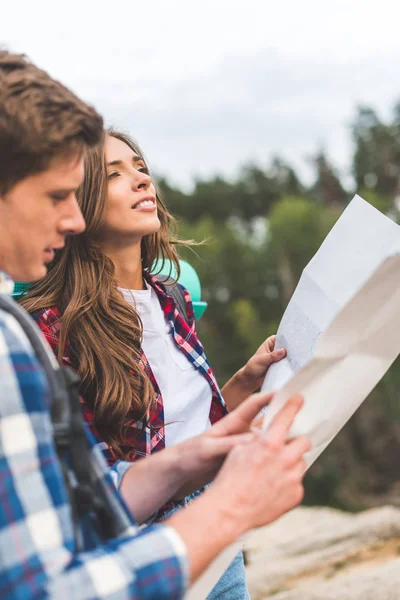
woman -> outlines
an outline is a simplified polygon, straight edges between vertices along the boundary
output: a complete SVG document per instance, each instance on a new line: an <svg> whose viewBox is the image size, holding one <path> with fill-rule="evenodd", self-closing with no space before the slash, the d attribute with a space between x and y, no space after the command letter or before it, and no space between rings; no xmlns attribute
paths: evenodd
<svg viewBox="0 0 400 600"><path fill-rule="evenodd" d="M187 320L181 316L168 292L168 287L150 273L155 259L170 259L180 273L175 244L188 244L177 239L173 232L174 221L157 193L140 149L125 135L110 130L100 147L87 152L85 178L77 196L88 227L83 234L69 238L65 248L56 257L46 278L33 287L22 303L33 315L52 346L59 360L72 365L82 378L81 392L85 416L110 463L122 459L131 461L200 433L236 406L261 384L270 363L283 357L285 351L273 351L274 339L270 337L245 366L234 375L221 392L196 334L193 310L188 292L184 290ZM210 598L247 599L242 555L239 555L212 592ZM170 504L158 518L190 501L190 497Z"/></svg>

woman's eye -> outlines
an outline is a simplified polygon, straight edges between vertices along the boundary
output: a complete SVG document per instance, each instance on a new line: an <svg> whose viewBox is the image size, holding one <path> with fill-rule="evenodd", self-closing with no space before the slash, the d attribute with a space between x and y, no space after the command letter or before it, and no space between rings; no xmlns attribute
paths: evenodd
<svg viewBox="0 0 400 600"><path fill-rule="evenodd" d="M116 172L113 172L108 174L108 179L112 179L117 177L120 176L120 173Z"/></svg>
<svg viewBox="0 0 400 600"><path fill-rule="evenodd" d="M149 175L149 171L147 167L141 167L137 170L139 170L139 172L144 173L148 175Z"/></svg>

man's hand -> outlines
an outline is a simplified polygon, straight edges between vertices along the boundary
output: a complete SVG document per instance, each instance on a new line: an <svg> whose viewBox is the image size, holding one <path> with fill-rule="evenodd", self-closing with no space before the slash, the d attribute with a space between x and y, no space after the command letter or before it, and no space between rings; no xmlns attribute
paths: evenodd
<svg viewBox="0 0 400 600"><path fill-rule="evenodd" d="M175 446L181 458L182 477L186 481L176 494L176 498L181 498L198 489L212 480L222 464L227 454L236 446L247 442L255 436L251 431L252 423L254 419L264 407L268 405L274 394L268 393L266 394L255 394L247 399L236 409L202 434Z"/></svg>
<svg viewBox="0 0 400 600"><path fill-rule="evenodd" d="M159 509L163 504L172 499L177 500L200 488L213 479L227 455L236 445L246 443L253 435L250 431L253 419L271 400L272 394L258 394L251 397L236 410L222 419L215 425L202 434L137 461L126 471L121 484L121 493L138 522L142 522Z"/></svg>
<svg viewBox="0 0 400 600"><path fill-rule="evenodd" d="M302 405L302 398L297 396L288 401L272 422L267 432L258 432L249 441L237 445L230 453L220 470L212 486L189 506L171 517L165 523L175 529L186 545L191 571L191 582L195 581L217 554L244 533L256 527L270 523L298 504L304 495L302 481L306 467L303 456L310 448L310 441L306 438L296 438L288 441L287 437L294 420Z"/></svg>
<svg viewBox="0 0 400 600"><path fill-rule="evenodd" d="M303 437L287 440L293 422L303 403L302 396L296 396L289 400L276 416L266 432L256 432L252 440L234 448L226 460L215 480L214 484L210 490L226 499L224 511L232 521L240 520L242 524L242 532L270 523L299 503L303 497L302 479L306 470L306 466L303 456L311 447L310 439Z"/></svg>
<svg viewBox="0 0 400 600"><path fill-rule="evenodd" d="M267 338L245 365L225 384L221 391L229 410L235 409L247 396L260 388L270 365L283 359L286 355L286 349L275 349L276 335Z"/></svg>

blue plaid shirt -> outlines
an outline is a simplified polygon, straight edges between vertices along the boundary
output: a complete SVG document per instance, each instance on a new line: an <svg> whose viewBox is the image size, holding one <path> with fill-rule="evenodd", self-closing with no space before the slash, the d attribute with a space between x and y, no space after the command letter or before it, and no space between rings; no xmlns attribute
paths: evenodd
<svg viewBox="0 0 400 600"><path fill-rule="evenodd" d="M24 332L14 318L8 313L0 310L0 598L17 600L51 598L57 600L136 599L157 600L183 598L187 584L188 572L186 549L177 533L169 526L155 525L139 530L120 497L99 451L94 447L92 458L96 472L112 497L116 510L126 523L125 531L119 538L94 548L90 545L81 553L74 552L74 538L70 507L61 469L53 443L52 426L49 411L49 388L43 371ZM0 293L9 293L12 289L12 282L0 272ZM128 465L120 462L115 465L113 475L116 482L125 473Z"/></svg>

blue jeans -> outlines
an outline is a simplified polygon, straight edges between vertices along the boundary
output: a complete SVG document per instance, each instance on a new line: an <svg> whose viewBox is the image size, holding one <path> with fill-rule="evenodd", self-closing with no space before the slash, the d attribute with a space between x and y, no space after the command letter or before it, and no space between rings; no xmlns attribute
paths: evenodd
<svg viewBox="0 0 400 600"><path fill-rule="evenodd" d="M234 559L231 564L222 576L208 596L206 600L251 600L247 587L243 556L243 552L239 552Z"/></svg>
<svg viewBox="0 0 400 600"><path fill-rule="evenodd" d="M247 588L244 564L243 553L239 552L234 559L208 596L206 600L251 600ZM201 494L205 490L203 489L195 492L185 498L180 505L175 507L168 512L163 514L162 520L164 520L188 504Z"/></svg>

